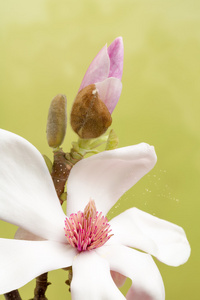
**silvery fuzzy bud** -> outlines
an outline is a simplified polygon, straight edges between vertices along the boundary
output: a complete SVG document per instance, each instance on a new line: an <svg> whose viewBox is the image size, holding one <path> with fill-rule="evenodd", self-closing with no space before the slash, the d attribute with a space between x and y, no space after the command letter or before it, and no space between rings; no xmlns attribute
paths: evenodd
<svg viewBox="0 0 200 300"><path fill-rule="evenodd" d="M50 105L47 122L47 131L46 129L47 136L47 140L50 147L55 148L59 147L62 143L64 139L66 131L67 123L67 112L66 108L67 100L65 95L58 94L58 95L54 97Z"/></svg>

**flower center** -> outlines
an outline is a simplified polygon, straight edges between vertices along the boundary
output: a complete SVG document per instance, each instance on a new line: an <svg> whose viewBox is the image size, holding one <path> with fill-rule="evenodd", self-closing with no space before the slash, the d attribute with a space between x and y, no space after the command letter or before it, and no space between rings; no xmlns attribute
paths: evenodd
<svg viewBox="0 0 200 300"><path fill-rule="evenodd" d="M79 211L76 213L71 214L69 218L66 218L65 223L65 235L67 239L71 246L77 248L78 252L95 249L105 244L109 240L112 235L110 234L111 230L106 217L102 216L102 213L97 212L94 200L90 200L86 207L85 206L84 212Z"/></svg>

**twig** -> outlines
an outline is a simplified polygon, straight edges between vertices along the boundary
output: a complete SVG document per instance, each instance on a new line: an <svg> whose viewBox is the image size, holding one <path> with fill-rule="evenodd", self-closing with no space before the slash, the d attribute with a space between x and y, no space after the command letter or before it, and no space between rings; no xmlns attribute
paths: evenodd
<svg viewBox="0 0 200 300"><path fill-rule="evenodd" d="M34 292L34 298L30 300L47 300L46 295L45 297L45 293L47 289L48 285L52 284L47 281L48 279L48 273L45 273L37 277L36 278L36 286Z"/></svg>
<svg viewBox="0 0 200 300"><path fill-rule="evenodd" d="M14 290L5 294L4 295L5 299L8 300L22 300L22 299L18 291L19 290Z"/></svg>
<svg viewBox="0 0 200 300"><path fill-rule="evenodd" d="M78 160L82 159L82 156L79 156L79 159L73 159L71 151L69 154L71 161L67 160L64 152L63 152L61 148L59 151L55 151L54 154L54 160L51 174L57 194L61 204L61 206L63 202L60 197L64 191L66 182L69 176L69 174L73 166ZM36 287L34 293L34 299L32 300L47 300L46 296L45 298L45 293L49 284L51 284L47 282L47 273L44 273L36 278Z"/></svg>
<svg viewBox="0 0 200 300"><path fill-rule="evenodd" d="M68 278L65 282L67 286L68 284L69 288L69 292L71 292L71 284L73 275L72 271L72 267L71 266L65 269L68 270Z"/></svg>
<svg viewBox="0 0 200 300"><path fill-rule="evenodd" d="M65 154L61 149L58 151L54 152L54 160L52 168L52 172L51 175L54 183L55 189L61 204L61 206L63 202L60 198L60 197L64 191L66 182L69 176L69 174L73 166L73 163L70 162L66 159Z"/></svg>

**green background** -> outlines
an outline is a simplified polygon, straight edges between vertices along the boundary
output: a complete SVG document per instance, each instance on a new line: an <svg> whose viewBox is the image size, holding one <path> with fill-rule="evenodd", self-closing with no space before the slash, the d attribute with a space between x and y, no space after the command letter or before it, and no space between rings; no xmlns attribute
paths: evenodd
<svg viewBox="0 0 200 300"><path fill-rule="evenodd" d="M123 36L125 52L122 95L113 115L113 127L120 138L120 147L145 141L154 145L158 156L157 166L135 186L125 194L108 216L112 217L130 207L135 206L154 215L180 225L185 229L192 248L191 257L185 265L175 268L157 262L165 284L167 300L199 299L200 269L200 259L199 255L200 239L199 221L200 137L199 131L200 125L199 115L200 109L199 99L200 93L200 0L193 0L135 0L116 0L54 1L0 0L0 7L0 127L21 135L37 147L41 152L51 156L51 151L47 146L45 131L48 107L52 98L59 93L67 94L68 102L68 116L73 99L77 92L83 76L90 62L107 41L108 45L118 36ZM65 271L59 270L49 273L49 279L53 284L48 288L47 299L71 299L63 282L67 279ZM16 228L0 221L0 237L12 237ZM33 294L34 281L20 289L23 299L30 299ZM71 142L76 138L69 125L63 149L69 151ZM129 281L124 288L128 289Z"/></svg>

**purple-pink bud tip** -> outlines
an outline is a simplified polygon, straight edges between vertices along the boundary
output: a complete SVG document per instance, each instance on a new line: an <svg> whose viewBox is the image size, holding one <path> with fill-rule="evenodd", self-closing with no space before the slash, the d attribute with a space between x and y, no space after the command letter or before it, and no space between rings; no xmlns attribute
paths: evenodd
<svg viewBox="0 0 200 300"><path fill-rule="evenodd" d="M79 91L85 87L91 84L95 84L99 94L100 98L106 105L110 113L112 113L119 99L122 89L122 85L121 81L123 70L123 62L124 52L123 41L122 37L117 37L111 44L107 49L107 44L102 48L92 62L87 70L80 86Z"/></svg>

